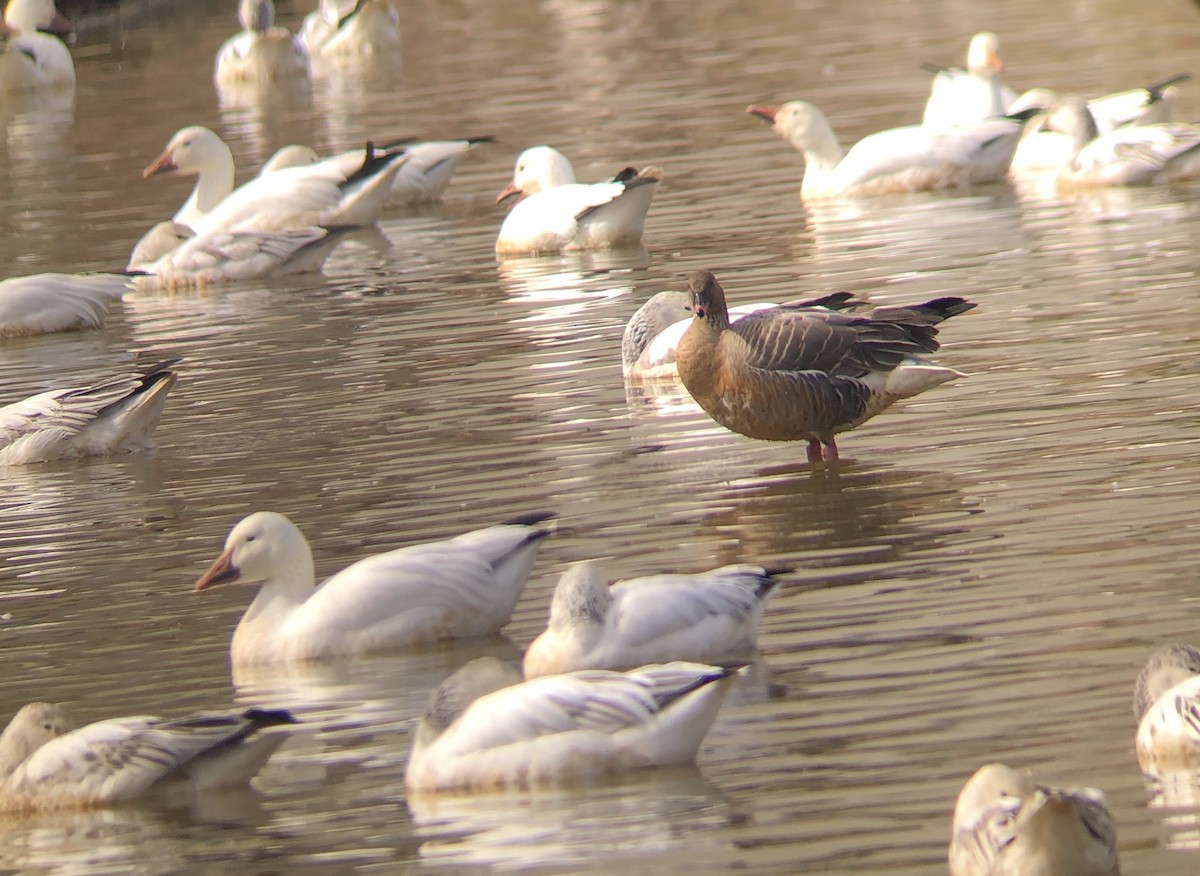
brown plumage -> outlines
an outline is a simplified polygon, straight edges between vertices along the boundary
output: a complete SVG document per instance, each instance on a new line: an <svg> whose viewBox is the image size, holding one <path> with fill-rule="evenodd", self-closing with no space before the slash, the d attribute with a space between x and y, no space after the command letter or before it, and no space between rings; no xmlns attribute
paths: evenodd
<svg viewBox="0 0 1200 876"><path fill-rule="evenodd" d="M679 376L697 403L720 424L747 437L778 441L807 440L809 461L838 459L834 435L854 428L894 403L959 376L960 372L930 364L915 357L938 350L937 323L976 306L962 297L946 297L907 307L884 306L864 315L783 306L750 314L730 324L724 291L710 271L694 271L687 277L695 316L676 349Z"/></svg>

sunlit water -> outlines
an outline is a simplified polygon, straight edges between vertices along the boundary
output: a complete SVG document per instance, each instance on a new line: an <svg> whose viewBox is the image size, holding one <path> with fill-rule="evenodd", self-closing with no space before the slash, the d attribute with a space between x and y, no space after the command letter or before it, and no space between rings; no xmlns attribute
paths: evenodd
<svg viewBox="0 0 1200 876"><path fill-rule="evenodd" d="M139 176L178 126L205 123L226 136L246 173L282 144L299 140L326 152L392 136L498 136L464 162L443 204L387 215L378 230L343 243L320 276L192 294L139 294L115 309L105 330L2 343L0 399L90 379L141 357L184 357L152 454L6 469L0 478L1 715L34 698L69 702L80 719L225 706L232 700L292 707L307 725L246 794L191 811L121 810L0 824L0 867L22 872L95 873L215 872L236 860L244 872L565 871L932 873L943 871L952 802L965 776L992 758L1031 767L1045 779L1104 788L1118 821L1125 873L1195 873L1196 820L1151 807L1132 752L1131 683L1151 647L1168 640L1200 642L1195 564L1200 456L1196 187L1059 197L1036 187L991 187L960 195L904 197L807 210L798 199L801 159L743 107L802 96L825 108L846 141L918 118L929 81L920 61L958 62L975 29L1001 33L1010 82L1102 93L1189 69L1200 47L1200 11L1179 0L1133 10L1124 4L508 2L403 3L404 55L390 66L319 71L310 87L283 94L217 96L210 81L214 51L235 26L232 4L190 2L83 31L75 49L80 85L71 100L10 111L0 153L0 263L7 274L120 267L143 230L176 210L190 184ZM762 624L763 665L735 693L700 753L699 765L582 791L406 801L401 780L412 727L430 689L469 657L491 652L514 660L542 626L558 572L581 558L602 558L613 577L748 561L796 568ZM843 436L841 465L812 471L800 445L758 443L719 429L681 393L626 394L617 357L621 328L640 302L696 267L713 268L735 300L777 300L842 288L891 304L965 293L981 306L943 326L941 361L970 374ZM536 509L559 514L505 639L283 675L230 678L226 644L251 594L236 587L190 590L235 521L260 507L286 512L308 533L322 575L368 553L450 535ZM540 141L562 148L585 180L606 177L628 163L665 168L641 251L496 264L491 247L502 215L492 204L519 150ZM1200 92L1185 86L1179 118L1200 116ZM308 4L291 4L278 17L294 28Z"/></svg>

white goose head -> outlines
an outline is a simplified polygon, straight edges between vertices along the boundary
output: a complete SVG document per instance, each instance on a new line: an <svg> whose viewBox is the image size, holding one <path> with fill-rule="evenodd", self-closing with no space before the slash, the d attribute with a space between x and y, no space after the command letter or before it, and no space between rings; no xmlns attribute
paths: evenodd
<svg viewBox="0 0 1200 876"><path fill-rule="evenodd" d="M275 15L275 9L272 0L241 0L239 7L239 19L244 31L259 33L265 33L273 26Z"/></svg>
<svg viewBox="0 0 1200 876"><path fill-rule="evenodd" d="M1002 73L1004 66L999 54L999 40L995 33L987 32L981 32L974 35L969 45L967 57L967 69L974 75L981 78L989 79Z"/></svg>
<svg viewBox="0 0 1200 876"><path fill-rule="evenodd" d="M196 591L216 584L234 581L249 584L263 583L281 578L312 588L313 562L310 546L301 531L284 515L273 512L256 512L243 519L229 532L222 554L195 584Z"/></svg>
<svg viewBox="0 0 1200 876"><path fill-rule="evenodd" d="M19 32L29 34L36 33L39 29L58 35L67 35L71 29L70 22L57 11L54 0L10 0L5 10L4 21L9 27Z"/></svg>
<svg viewBox="0 0 1200 876"><path fill-rule="evenodd" d="M529 148L521 153L516 162L512 181L498 196L497 203L517 194L528 196L547 189L575 183L576 177L570 161L561 153L551 147L542 145Z"/></svg>
<svg viewBox="0 0 1200 876"><path fill-rule="evenodd" d="M232 153L222 139L209 129L201 126L190 126L177 131L168 143L163 153L142 172L146 178L160 174L199 175L210 169L233 167Z"/></svg>

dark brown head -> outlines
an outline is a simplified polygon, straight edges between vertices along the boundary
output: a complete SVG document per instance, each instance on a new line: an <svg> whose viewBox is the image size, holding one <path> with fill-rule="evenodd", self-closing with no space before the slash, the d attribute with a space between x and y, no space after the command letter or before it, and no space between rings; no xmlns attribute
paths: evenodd
<svg viewBox="0 0 1200 876"><path fill-rule="evenodd" d="M705 319L711 324L721 328L728 326L728 314L726 300L724 291L711 271L700 270L688 273L688 283L692 301L692 308L696 319Z"/></svg>

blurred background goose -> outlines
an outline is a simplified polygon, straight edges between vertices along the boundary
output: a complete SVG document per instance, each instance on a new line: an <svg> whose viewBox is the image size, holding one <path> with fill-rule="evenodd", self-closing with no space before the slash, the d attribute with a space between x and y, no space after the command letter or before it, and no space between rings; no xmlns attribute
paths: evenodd
<svg viewBox="0 0 1200 876"><path fill-rule="evenodd" d="M408 792L436 792L529 787L586 781L610 773L692 762L715 717L737 671L689 663L646 666L626 673L592 670L551 676L520 682L520 675L494 658L486 657L469 662L440 685L431 696L417 730L405 776Z"/></svg>
<svg viewBox="0 0 1200 876"><path fill-rule="evenodd" d="M834 435L855 428L902 398L907 398L964 375L952 369L936 366L916 356L938 350L937 324L976 306L963 298L947 297L908 307L881 307L864 316L807 308L776 308L757 311L730 324L724 290L710 271L694 271L688 276L694 318L676 348L679 377L697 403L722 426L749 437L777 441L807 440L809 462L839 458Z"/></svg>
<svg viewBox="0 0 1200 876"><path fill-rule="evenodd" d="M973 36L968 47L966 68L933 68L936 72L923 114L922 125L935 128L974 123L992 117L1005 115L1018 95L1004 84L1001 78L1004 66L999 54L999 38L992 32L980 32Z"/></svg>
<svg viewBox="0 0 1200 876"><path fill-rule="evenodd" d="M230 648L234 664L261 664L343 657L404 648L437 640L494 634L507 623L527 581L540 543L551 531L537 526L552 514L533 514L443 541L415 545L362 559L316 586L311 547L299 529L285 516L272 512L257 512L240 521L229 533L222 554L194 585L198 591L227 581L261 585L258 593L235 630Z"/></svg>
<svg viewBox="0 0 1200 876"><path fill-rule="evenodd" d="M0 408L0 465L14 465L69 457L104 455L153 446L151 436L160 418L167 395L176 382L176 374L169 369L178 359L162 361L147 369L124 373L91 386L48 391Z"/></svg>
<svg viewBox="0 0 1200 876"><path fill-rule="evenodd" d="M1143 771L1156 776L1172 770L1194 770L1200 766L1200 650L1187 645L1170 644L1153 653L1137 678L1134 695L1134 717L1138 724L1135 745L1138 761Z"/></svg>
<svg viewBox="0 0 1200 876"><path fill-rule="evenodd" d="M45 88L74 86L76 75L70 51L56 34L64 35L70 32L70 24L56 9L54 0L9 0L0 29L0 94L40 90Z"/></svg>
<svg viewBox="0 0 1200 876"><path fill-rule="evenodd" d="M949 856L950 876L1119 876L1115 826L1100 791L1088 788L1066 790L1037 786L1029 775L1000 764L989 764L980 768L965 784L956 802Z"/></svg>
<svg viewBox="0 0 1200 876"><path fill-rule="evenodd" d="M214 80L219 85L234 85L244 83L263 83L309 76L308 52L302 41L284 28L274 26L275 9L272 0L240 0L238 15L243 31L228 39L220 48L215 61Z"/></svg>
<svg viewBox="0 0 1200 876"><path fill-rule="evenodd" d="M389 0L320 0L318 9L305 17L301 32L301 38L312 57L335 58L341 56L373 56L399 53L401 45L398 12Z"/></svg>
<svg viewBox="0 0 1200 876"><path fill-rule="evenodd" d="M207 791L247 784L287 737L284 733L262 731L297 723L285 710L250 709L239 713L201 713L175 720L143 716L103 720L75 730L61 706L34 702L20 709L0 736L0 811L23 812L83 808L135 800L156 792Z"/></svg>
<svg viewBox="0 0 1200 876"><path fill-rule="evenodd" d="M526 678L586 669L623 669L678 660L714 664L747 663L757 657L757 631L767 602L780 584L773 576L782 573L750 565L727 566L697 574L663 574L619 581L609 586L594 563L581 561L561 576L552 598L548 628L533 641L525 655L523 667Z"/></svg>
<svg viewBox="0 0 1200 876"><path fill-rule="evenodd" d="M129 278L118 274L74 274L45 273L0 280L0 336L34 335L102 326L111 303L120 299L129 287Z"/></svg>

